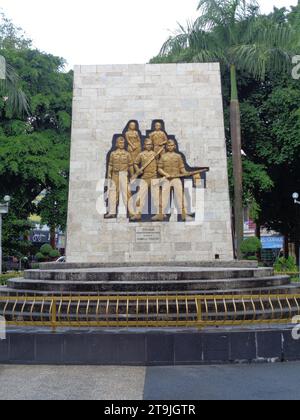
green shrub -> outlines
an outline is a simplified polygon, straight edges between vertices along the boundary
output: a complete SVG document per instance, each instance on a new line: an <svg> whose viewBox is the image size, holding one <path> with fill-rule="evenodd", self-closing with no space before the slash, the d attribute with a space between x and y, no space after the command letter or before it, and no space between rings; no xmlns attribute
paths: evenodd
<svg viewBox="0 0 300 420"><path fill-rule="evenodd" d="M23 273L19 272L13 272L11 273L0 275L0 284L1 286L6 285L7 281L8 280L12 278L22 277L23 275Z"/></svg>
<svg viewBox="0 0 300 420"><path fill-rule="evenodd" d="M39 264L31 264L31 269L36 270L40 268Z"/></svg>
<svg viewBox="0 0 300 420"><path fill-rule="evenodd" d="M61 257L60 256L60 255L59 251L55 249L56 250L52 250L49 256L53 259Z"/></svg>
<svg viewBox="0 0 300 420"><path fill-rule="evenodd" d="M40 249L40 253L41 253L45 256L49 257L51 253L53 250L52 246L47 244L43 245Z"/></svg>
<svg viewBox="0 0 300 420"><path fill-rule="evenodd" d="M248 256L246 259L249 261L258 261L258 258L255 256Z"/></svg>
<svg viewBox="0 0 300 420"><path fill-rule="evenodd" d="M47 259L47 257L43 254L40 252L36 254L36 257L37 261L42 262L46 261Z"/></svg>
<svg viewBox="0 0 300 420"><path fill-rule="evenodd" d="M274 268L276 272L282 273L286 272L287 273L296 273L298 272L298 268L296 263L296 259L293 257L291 256L287 258L283 257L278 258L275 263Z"/></svg>
<svg viewBox="0 0 300 420"><path fill-rule="evenodd" d="M256 256L258 252L262 249L261 241L256 237L250 237L252 238L245 239L242 243L241 247L241 251L244 257L244 258L249 259L249 257L255 257L255 259L257 259Z"/></svg>

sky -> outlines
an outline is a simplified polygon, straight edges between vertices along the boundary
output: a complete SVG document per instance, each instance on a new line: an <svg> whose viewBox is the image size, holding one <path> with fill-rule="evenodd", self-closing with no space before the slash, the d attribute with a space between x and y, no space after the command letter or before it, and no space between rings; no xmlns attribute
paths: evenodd
<svg viewBox="0 0 300 420"><path fill-rule="evenodd" d="M49 1L37 0L0 0L0 7L13 22L24 29L28 37L32 39L34 46L39 49L65 58L68 63L68 68L72 68L76 64L104 64L145 63L158 53L163 43L176 28L178 22L184 24L197 16L196 8L199 0L98 0L53 0ZM299 0L258 0L264 13L272 11L273 6L280 7L296 5Z"/></svg>

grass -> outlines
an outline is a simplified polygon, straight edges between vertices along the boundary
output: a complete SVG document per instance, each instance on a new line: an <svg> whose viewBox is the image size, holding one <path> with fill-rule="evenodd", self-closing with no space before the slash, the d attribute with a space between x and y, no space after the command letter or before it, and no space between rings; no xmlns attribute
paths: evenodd
<svg viewBox="0 0 300 420"><path fill-rule="evenodd" d="M0 276L0 285L2 286L7 284L7 280L12 279L10 278L22 277L23 275L23 273L21 272L11 272L13 273L9 273L1 275Z"/></svg>

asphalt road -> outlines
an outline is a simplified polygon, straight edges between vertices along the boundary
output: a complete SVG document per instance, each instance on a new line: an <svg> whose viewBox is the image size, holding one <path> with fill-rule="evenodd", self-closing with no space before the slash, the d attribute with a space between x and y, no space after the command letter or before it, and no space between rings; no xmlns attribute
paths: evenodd
<svg viewBox="0 0 300 420"><path fill-rule="evenodd" d="M0 366L0 400L7 400L144 400L296 400L300 399L299 381L300 373L300 363L244 365L187 367L154 367L150 368L128 367L90 367L16 366Z"/></svg>

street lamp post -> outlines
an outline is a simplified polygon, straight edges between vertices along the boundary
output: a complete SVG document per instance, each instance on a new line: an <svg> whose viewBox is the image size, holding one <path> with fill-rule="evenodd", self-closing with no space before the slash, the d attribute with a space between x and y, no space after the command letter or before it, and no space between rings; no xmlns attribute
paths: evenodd
<svg viewBox="0 0 300 420"><path fill-rule="evenodd" d="M1 199L0 202L0 276L2 273L2 215L6 214L8 213L10 200L11 199L9 196L5 196L2 201Z"/></svg>
<svg viewBox="0 0 300 420"><path fill-rule="evenodd" d="M295 192L292 197L293 197L294 201L295 204L299 204L300 206L300 201L298 201L299 197L299 193Z"/></svg>

